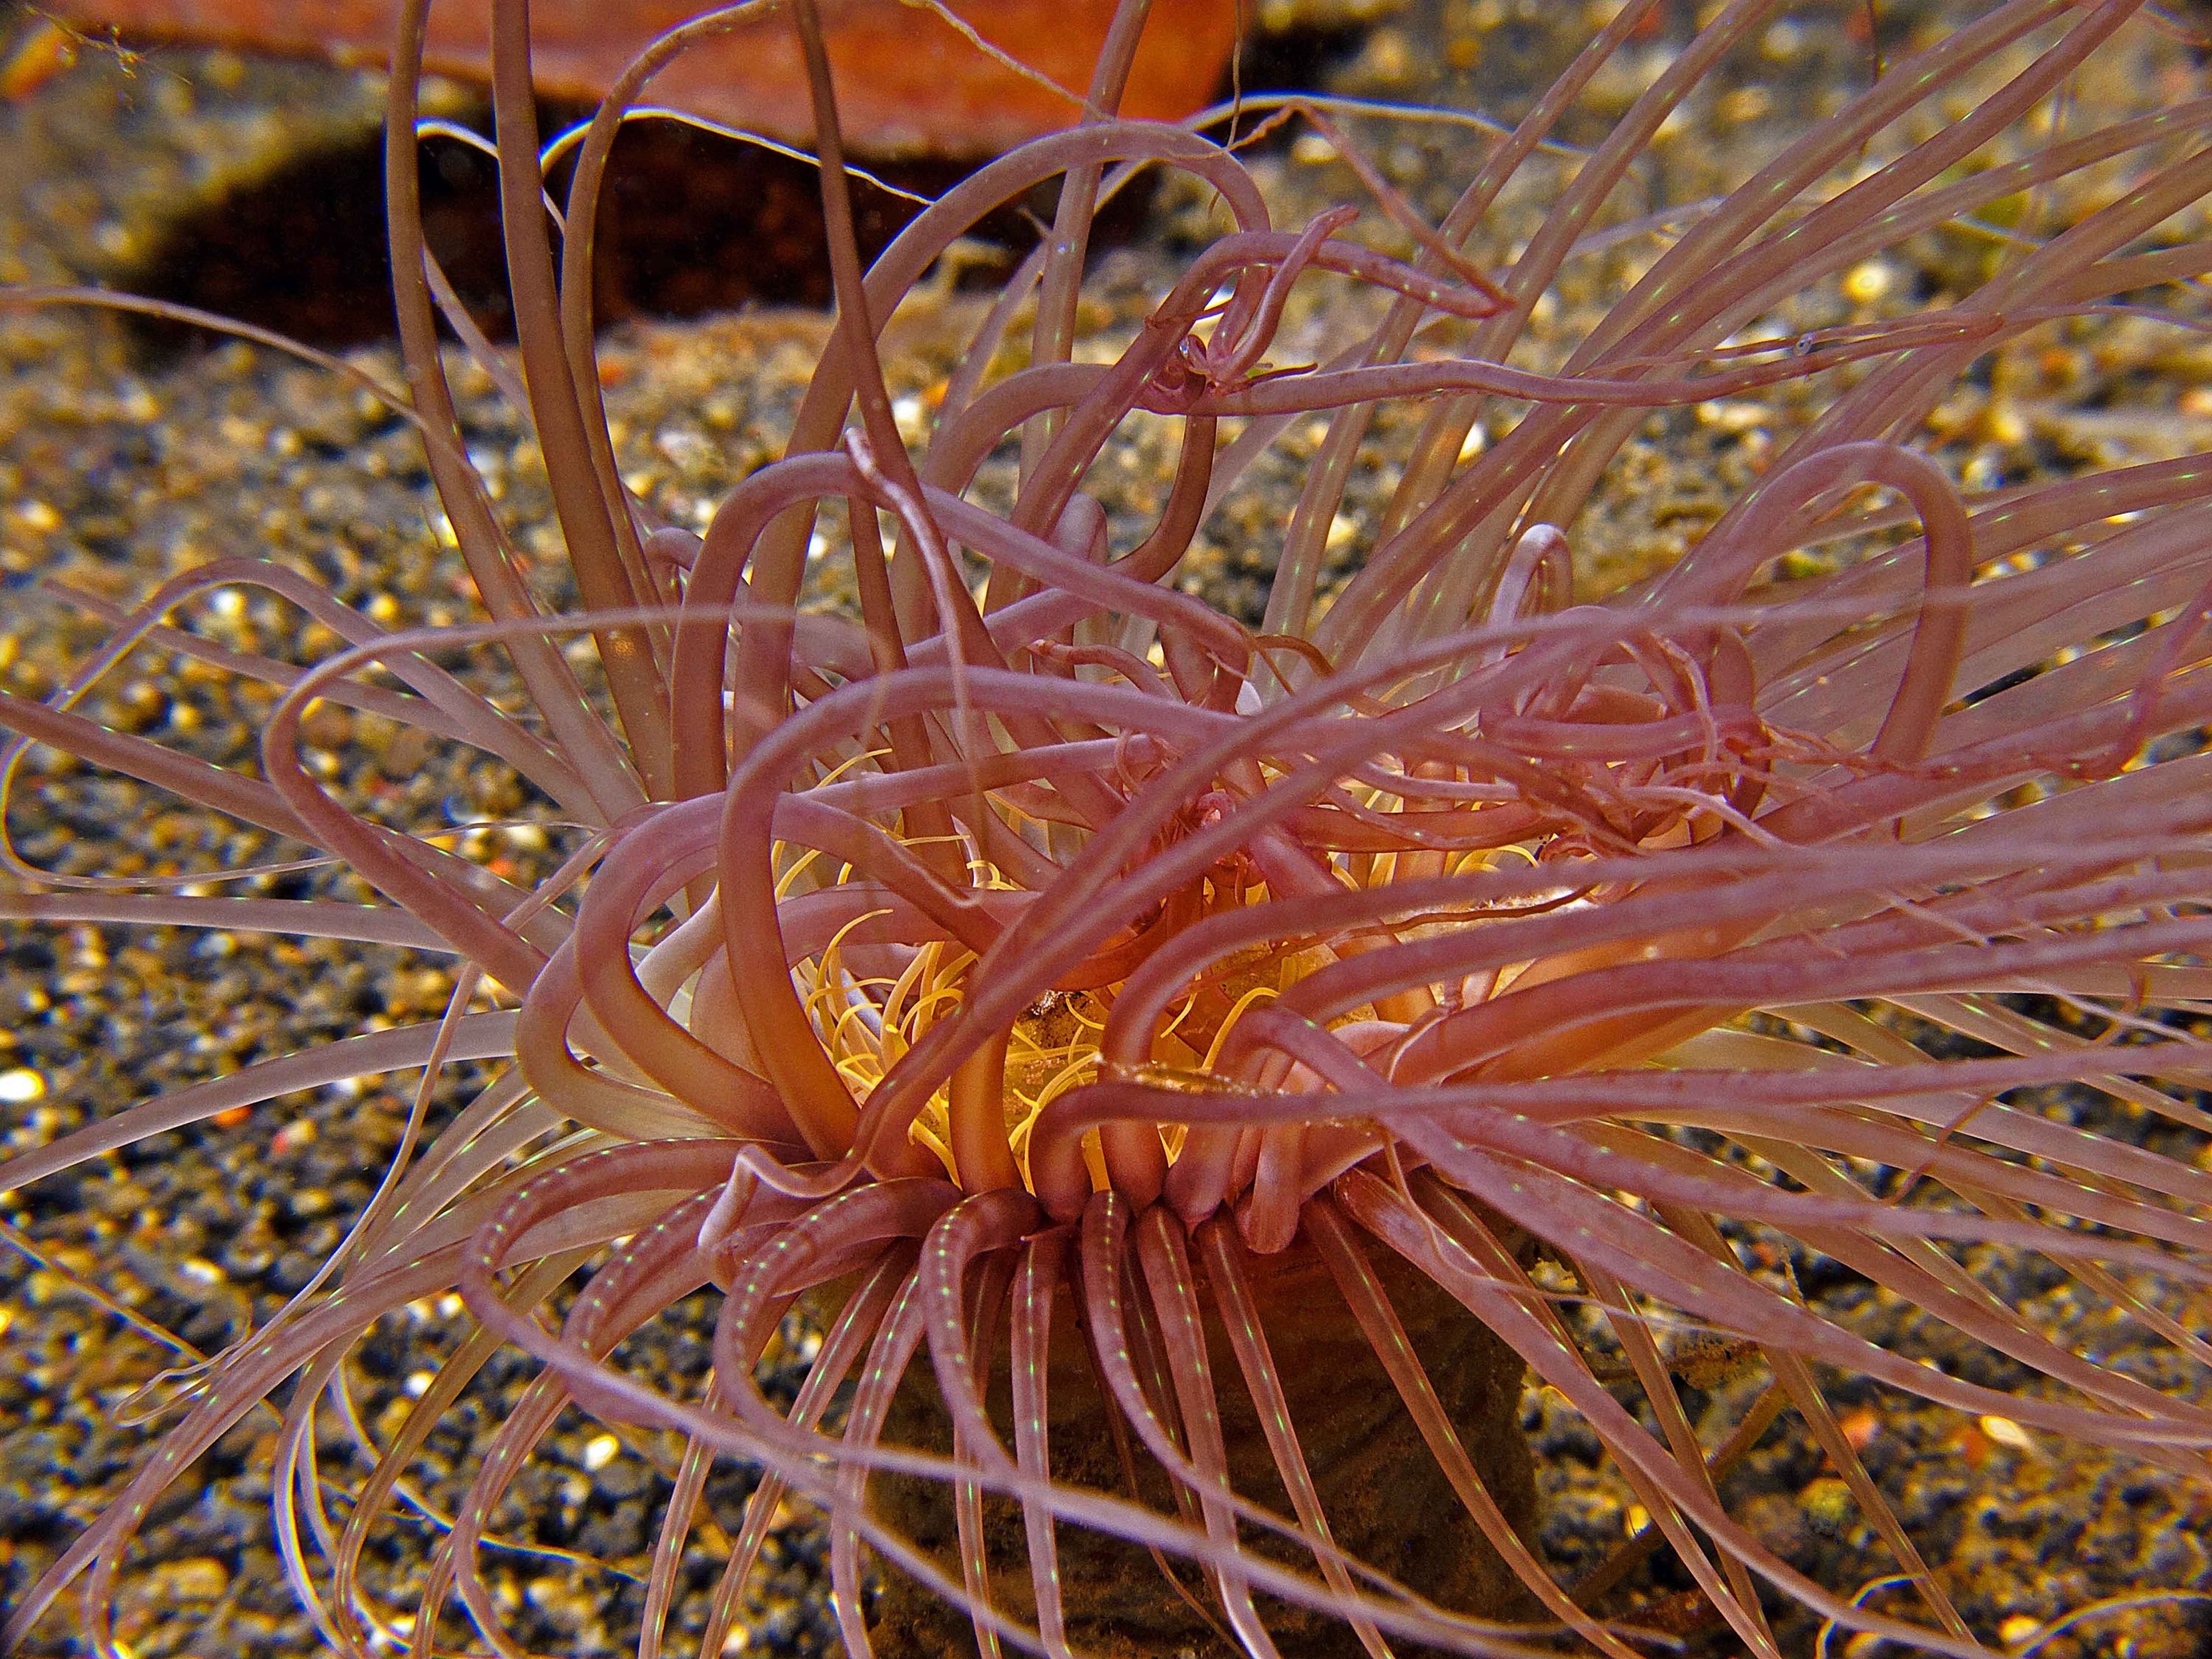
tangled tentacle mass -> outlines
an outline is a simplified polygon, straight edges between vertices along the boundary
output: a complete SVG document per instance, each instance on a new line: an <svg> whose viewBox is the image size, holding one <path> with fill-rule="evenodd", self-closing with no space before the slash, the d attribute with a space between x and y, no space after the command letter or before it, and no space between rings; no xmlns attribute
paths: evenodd
<svg viewBox="0 0 2212 1659"><path fill-rule="evenodd" d="M1356 240L1353 210L1279 229L1231 151L1193 131L1103 117L1013 152L951 188L863 275L851 242L833 101L810 3L809 46L841 306L786 454L746 478L701 535L658 522L617 475L593 366L588 274L598 182L624 106L685 46L743 7L686 25L643 58L584 136L556 278L529 109L526 21L501 3L499 147L526 394L585 610L547 617L515 576L507 532L470 471L412 199L422 5L404 19L392 125L395 264L414 416L489 621L391 634L303 579L245 560L159 592L44 704L0 702L11 774L27 745L52 744L341 858L384 902L129 897L17 866L19 915L331 932L445 949L465 966L441 1020L268 1063L90 1124L0 1166L15 1188L165 1127L367 1070L507 1058L483 1093L395 1168L339 1259L281 1317L220 1356L146 1463L12 1615L19 1640L73 1581L105 1645L105 1609L133 1530L201 1452L287 1381L277 1513L299 1592L338 1650L440 1650L460 1607L478 1643L521 1651L483 1565L490 1520L557 1419L575 1407L675 1447L638 1650L683 1646L671 1629L718 1459L764 1471L741 1516L724 1516L697 1651L719 1653L781 1504L828 1516L836 1615L848 1651L1648 1652L1615 1582L1656 1551L1744 1651L1778 1655L1814 1623L1966 1656L2001 1639L1955 1605L1828 1392L1838 1377L2204 1479L2212 507L2204 457L2090 471L1972 493L1917 443L1930 409L1991 356L2123 303L2159 326L2201 327L2201 100L2094 125L2048 118L2084 66L2148 27L2130 5L2014 0L1923 44L1685 223L1564 361L1528 367L1532 307L1601 225L1651 133L1779 8L1724 8L1573 158L1538 235L1481 269L1483 216L1654 13L1632 3L1600 31L1560 85L1495 143L1455 210L1401 259ZM343 649L302 669L229 658L285 687L257 777L102 727L76 707L210 590L252 581L313 614ZM380 711L498 758L582 827L550 881L530 891L436 842L373 820L310 764L301 732L315 699ZM1789 385L1820 410L1678 563L1609 595L1577 570L1577 521L1609 463L1651 412ZM921 445L896 419L878 341L901 299L985 213L1060 180L1059 218L988 314ZM1213 191L1231 226L1110 349L1069 352L1088 218L1144 170L1182 171ZM318 1496L319 1402L343 1397L348 1356L388 1310L457 1288L475 1323L335 1515ZM366 1547L435 1428L502 1343L541 1363L478 1449L417 1603L403 1619L362 1578ZM1846 1487L1893 1578L1821 1583L1780 1557L1730 1506L1729 1468L1778 1419L1808 1437ZM1544 1557L1520 1443L1523 1376L1585 1425L1646 1519L1615 1560L1571 1581ZM1261 617L1239 620L1179 582L1194 536L1257 458L1295 422L1322 428ZM1778 317L1885 248L2063 203L1982 281L1921 313L1777 333ZM1355 573L1328 592L1322 554L1380 407L1420 399L1396 498ZM1178 461L1135 533L1087 492L1133 422L1173 422ZM2013 1288L2055 1278L2124 1315L2170 1364L2110 1364ZM1944 1334L1945 1363L1866 1335L1790 1265L1818 1259ZM624 1344L703 1289L714 1314L713 1368L695 1389L652 1371ZM1325 291L1356 331L1304 366L1270 365L1309 295ZM757 1370L796 1307L819 1348L795 1399L763 1393ZM810 543L848 562L856 606L801 611ZM496 653L529 690L520 716L473 690L466 664ZM606 698L580 690L568 648L587 632ZM994 454L1020 453L1011 499L977 484ZM1741 1386L1693 1405L1698 1355Z"/></svg>

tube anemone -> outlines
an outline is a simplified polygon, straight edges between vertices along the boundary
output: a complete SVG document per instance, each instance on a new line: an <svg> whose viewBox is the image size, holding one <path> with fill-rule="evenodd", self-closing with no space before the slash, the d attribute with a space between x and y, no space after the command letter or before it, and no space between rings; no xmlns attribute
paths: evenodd
<svg viewBox="0 0 2212 1659"><path fill-rule="evenodd" d="M369 1033L135 1106L0 1163L24 1187L239 1104L371 1071L508 1060L449 1125L416 1135L331 1265L283 1313L216 1359L122 1493L24 1595L6 1630L19 1643L74 1583L99 1645L149 1506L234 1425L290 1382L274 1446L276 1516L294 1583L338 1651L405 1641L416 1653L456 1606L501 1654L524 1650L484 1561L489 1529L566 1409L668 1449L671 1493L645 1570L637 1651L668 1642L692 1564L711 1554L699 1638L726 1650L781 1505L826 1516L836 1625L853 1654L1593 1650L1623 1659L1665 1632L1654 1607L1616 1593L1639 1561L1670 1556L1698 1612L1748 1652L1778 1656L1838 1629L1975 1656L2027 1638L1978 1621L1959 1584L1863 1458L1838 1386L2203 1481L2212 535L2200 455L2003 487L1964 483L1924 445L1931 413L1961 384L2085 319L2124 309L2140 327L2196 327L2205 100L2085 125L2050 112L2131 46L2136 6L2011 0L1927 41L1686 222L1639 221L1662 248L1564 350L1546 357L1529 319L1605 228L1654 134L1778 8L1726 7L1574 163L1534 234L1509 258L1482 258L1485 223L1581 91L1656 14L1632 0L1402 258L1350 234L1358 215L1281 227L1237 155L1200 133L1111 117L1134 25L1116 30L1085 117L948 190L862 271L812 0L800 0L839 307L783 458L746 478L700 536L662 522L628 491L601 408L587 303L600 163L651 74L745 7L673 31L640 60L581 139L556 271L542 210L521 0L498 0L499 151L525 399L581 608L548 615L518 575L509 532L471 468L437 346L438 276L413 197L422 0L404 9L389 139L392 233L410 417L484 617L389 633L299 576L235 561L155 592L46 702L0 696L10 776L31 744L64 750L340 860L380 901L343 906L146 892L125 876L31 870L4 902L21 916L314 932L450 952L464 981L444 1019ZM311 711L365 708L495 758L582 830L532 886L368 812L313 762ZM1644 422L1769 390L1803 420L1682 557L1646 581L1598 592L1577 568L1593 492ZM1044 181L1060 184L1055 233L983 318L926 442L908 442L879 355L902 298L981 216ZM1073 350L1089 217L1146 169L1210 188L1227 216L1139 325ZM105 728L77 706L128 652L150 641L278 690L258 774ZM1598 1447L1644 1519L1615 1554L1572 1578L1546 1556L1521 1433L1523 1375ZM1729 1475L1785 1413L1886 1560L1873 1583L1808 1572L1741 1512ZM1293 424L1319 429L1254 627L1179 579L1200 527ZM537 1363L434 1504L443 1529L410 1607L388 1607L362 1563L434 1435L504 1346ZM1943 305L1808 327L1785 319L1913 239L1991 234L2001 253ZM475 1322L390 1425L372 1433L347 1404L356 1347L384 1314L456 1291ZM209 589L254 582L314 617L338 644L299 667L218 650L170 620ZM1411 447L1357 570L1329 586L1348 483L1383 414L1408 409ZM1176 462L1140 526L1093 495L1103 457L1138 428L1171 431ZM679 1306L713 1305L712 1367L672 1382L630 1340ZM319 1401L359 1433L367 1470L341 1516L316 1475ZM1916 1311L1897 1336L1800 1285L1803 1267ZM793 1398L763 1389L794 1308L819 1345ZM801 610L811 545L847 560L854 605ZM711 1528L703 1500L718 1462L762 1471L743 1511ZM479 689L483 662L526 692L520 714ZM2118 1320L2145 1334L2120 1364L2094 1333Z"/></svg>

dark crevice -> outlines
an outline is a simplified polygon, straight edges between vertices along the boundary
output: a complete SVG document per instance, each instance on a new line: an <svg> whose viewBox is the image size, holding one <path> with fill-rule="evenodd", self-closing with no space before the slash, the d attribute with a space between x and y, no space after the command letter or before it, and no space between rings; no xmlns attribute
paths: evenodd
<svg viewBox="0 0 2212 1659"><path fill-rule="evenodd" d="M831 289L816 173L811 164L673 122L635 122L619 137L601 199L595 308L603 326L634 317L684 318L760 306L826 307ZM353 145L315 152L179 216L143 264L118 285L267 328L322 349L345 349L390 338L394 331L385 235L381 136L371 132ZM478 324L495 339L511 338L493 161L462 143L433 137L424 143L421 176L425 238ZM963 262L980 279L1002 276L1030 246L1053 209L1049 185L991 216L972 236L983 257ZM921 203L855 179L853 198L863 257L872 258L921 209ZM935 159L874 166L885 181L927 198L965 177L971 163ZM1151 191L1127 190L1101 214L1095 249L1127 243L1144 223ZM157 360L190 348L198 331L170 324L135 323L143 346ZM541 130L552 132L581 113L570 108L544 111ZM556 200L567 184L564 168L553 180Z"/></svg>
<svg viewBox="0 0 2212 1659"><path fill-rule="evenodd" d="M1337 27L1301 26L1262 33L1246 40L1241 49L1236 82L1247 95L1324 90L1335 73L1356 56L1369 31L1361 26L1349 24Z"/></svg>
<svg viewBox="0 0 2212 1659"><path fill-rule="evenodd" d="M685 317L758 305L826 305L830 288L814 170L808 164L672 123L639 122L619 137L601 200L594 304L603 325L635 316ZM368 133L356 144L314 152L179 216L126 287L260 325L329 349L388 339L394 331L385 233L381 135ZM494 162L461 142L432 137L424 143L420 175L425 238L473 317L494 338L510 338ZM865 255L878 252L919 209L915 202L856 179L854 204ZM933 196L968 171L959 163L923 161L883 170L895 185ZM140 332L157 356L181 347L191 331L155 323ZM549 132L577 117L574 109L547 109L540 124ZM1003 235L1028 234L1018 215L1008 215Z"/></svg>

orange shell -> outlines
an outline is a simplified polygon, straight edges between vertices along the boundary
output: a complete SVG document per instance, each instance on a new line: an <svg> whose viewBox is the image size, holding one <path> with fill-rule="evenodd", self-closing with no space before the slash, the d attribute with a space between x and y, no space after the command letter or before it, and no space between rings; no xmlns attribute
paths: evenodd
<svg viewBox="0 0 2212 1659"><path fill-rule="evenodd" d="M988 155L1076 119L1079 105L992 60L929 8L897 0L824 0L824 21L848 143L871 155ZM391 0L59 0L52 14L85 30L119 29L127 38L210 42L276 54L376 63L386 58L393 26ZM647 99L795 143L811 139L812 121L789 16L777 9L688 53L647 89ZM635 52L656 34L705 9L704 0L535 0L532 9L535 76L542 94L586 100L598 98ZM1129 116L1175 120L1201 108L1222 82L1236 31L1235 0L1155 0L1122 107ZM957 0L955 11L987 41L1080 99L1115 6L1113 0ZM430 9L427 63L433 70L480 80L487 74L489 0L441 0Z"/></svg>

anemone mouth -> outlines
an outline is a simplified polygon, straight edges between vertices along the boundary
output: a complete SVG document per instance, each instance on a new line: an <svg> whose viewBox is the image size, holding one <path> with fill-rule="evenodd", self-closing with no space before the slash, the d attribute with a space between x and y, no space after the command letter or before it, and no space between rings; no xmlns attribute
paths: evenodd
<svg viewBox="0 0 2212 1659"><path fill-rule="evenodd" d="M1871 748L1775 726L1763 714L1746 635L1685 632L1591 608L1561 629L1492 604L1491 675L1411 671L1338 695L1325 675L1305 725L1271 719L1255 675L1182 706L1214 740L1210 761L1193 770L1191 742L1141 727L1079 742L1114 814L1046 783L944 767L945 793L925 801L905 790L899 823L879 830L847 811L896 778L890 749L792 750L784 761L816 778L775 811L764 855L775 930L736 942L720 885L684 885L696 909L636 954L635 981L668 1030L731 1066L772 1070L770 1030L811 1046L852 1103L898 1091L917 1053L949 1038L965 1053L905 1108L904 1146L971 1193L1018 1183L1067 1218L1084 1191L1113 1185L1144 1201L1166 1189L1187 1224L1234 1207L1250 1242L1280 1249L1296 1231L1296 1206L1394 1139L1382 1123L1328 1115L1224 1136L1164 1112L1153 1129L1084 1127L1071 1148L1054 1103L1103 1082L1219 1101L1329 1094L1352 1077L1395 1087L1549 1076L1635 1063L1740 1012L1728 1004L1528 1032L1510 999L1610 967L1715 956L1753 935L1767 920L1609 930L1596 914L1609 902L1667 889L1671 860L1744 842L1781 858L1819 776L1912 778L1934 711L1915 682L1955 674L1941 627L1893 617L1910 658ZM1181 878L1123 901L1103 875L1109 920L1069 919L1050 965L1038 971L1006 945L1108 829L1146 866L1175 865ZM734 784L717 823L711 797L611 848L604 868L638 866L623 894L678 898L668 861L728 872L744 785ZM1420 956L1437 965L1312 1012L1304 992L1363 957ZM1545 526L1524 535L1505 593L1565 593L1564 538ZM1175 701L1162 665L1094 652L1112 671L1090 684ZM1470 946L1487 924L1552 919L1525 956ZM580 981L581 1000L552 1006L552 1026L580 1005L612 1022L617 1005ZM1187 963L1164 948L1194 929L1230 938ZM754 973L749 1006L741 957L782 955L789 981ZM927 809L972 827L907 838ZM985 848L1026 836L1021 863L994 865ZM963 1023L979 1001L995 1032L978 1044ZM1014 746L996 757L1034 775L1052 766ZM811 1127L799 1133L827 1155L856 1151ZM1334 776L1294 757L1317 751L1342 757ZM955 707L978 687L957 675L945 684ZM626 917L632 937L647 927L644 905ZM1283 1034L1308 1031L1329 1059ZM612 1053L641 1085L656 1078ZM1040 1124L1054 1145L1032 1162ZM804 821L811 838L775 838ZM871 690L896 698L896 674Z"/></svg>

